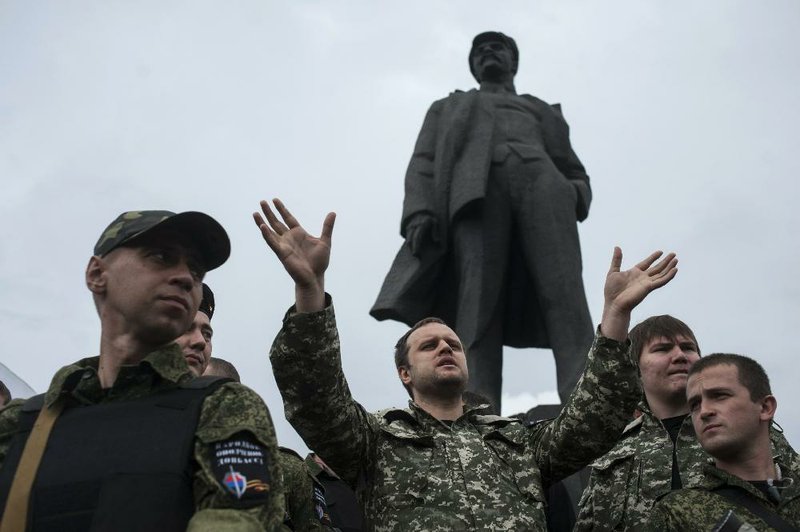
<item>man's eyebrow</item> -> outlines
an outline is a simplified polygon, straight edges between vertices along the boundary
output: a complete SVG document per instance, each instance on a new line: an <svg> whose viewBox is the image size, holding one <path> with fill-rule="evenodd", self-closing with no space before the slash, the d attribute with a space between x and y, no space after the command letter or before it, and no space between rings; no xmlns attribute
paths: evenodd
<svg viewBox="0 0 800 532"><path fill-rule="evenodd" d="M663 341L658 341L651 344L650 345L651 348L669 346L677 344L674 340L666 339Z"/></svg>

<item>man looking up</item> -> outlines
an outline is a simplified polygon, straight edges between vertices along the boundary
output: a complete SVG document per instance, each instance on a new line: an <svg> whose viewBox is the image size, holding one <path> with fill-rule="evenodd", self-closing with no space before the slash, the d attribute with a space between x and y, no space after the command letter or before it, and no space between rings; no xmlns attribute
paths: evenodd
<svg viewBox="0 0 800 532"><path fill-rule="evenodd" d="M213 330L210 323L215 309L215 302L213 293L206 283L202 283L202 298L199 308L188 330L175 341L182 350L185 359L191 372L196 376L202 376L209 365L211 359Z"/></svg>
<svg viewBox="0 0 800 532"><path fill-rule="evenodd" d="M697 362L690 371L686 390L693 426L701 445L714 460L703 467L701 479L696 485L668 494L655 505L649 528L656 531L676 530L800 530L800 461L796 453L774 460L770 438L770 428L778 404L771 391L767 375L757 362L745 356L730 354L713 354Z"/></svg>
<svg viewBox="0 0 800 532"><path fill-rule="evenodd" d="M231 249L226 232L213 218L199 212L137 211L122 213L101 235L86 269L85 282L93 297L101 322L99 356L77 361L57 371L47 393L24 401L14 401L0 413L0 530L188 530L261 530L279 527L283 517L282 479L278 468L276 439L268 410L256 393L238 384L195 380L174 340L188 329L200 306L204 273L225 263Z"/></svg>
<svg viewBox="0 0 800 532"><path fill-rule="evenodd" d="M357 493L368 529L415 531L442 530L546 530L544 487L578 470L612 446L633 411L639 394L635 364L629 357L626 340L631 310L651 291L669 282L677 272L674 253L655 263L661 253L654 253L628 271L620 271L622 252L616 247L606 281L603 319L579 384L557 418L527 428L516 419L485 414L488 405L465 404L463 397L469 377L462 341L442 320L424 320L400 339L398 376L413 397L408 409L390 409L370 415L352 398L341 367L338 339L331 300L324 290L335 214L327 215L320 238L310 237L278 199L274 204L284 221L280 221L265 201L261 205L266 221L257 212L253 217L267 243L295 282L296 305L285 316L283 328L274 342L270 356L276 381L283 397L286 416L310 448L314 449Z"/></svg>
<svg viewBox="0 0 800 532"><path fill-rule="evenodd" d="M698 442L689 415L689 406L686 399L686 383L689 370L700 358L700 348L695 335L686 323L669 315L649 317L630 331L631 353L638 358L644 398L638 406L634 419L626 428L614 448L591 465L590 481L581 499L576 531L636 530L646 525L657 498L669 492L697 482L702 476L702 468L708 457ZM775 449L780 452L792 451L782 434L774 430Z"/></svg>

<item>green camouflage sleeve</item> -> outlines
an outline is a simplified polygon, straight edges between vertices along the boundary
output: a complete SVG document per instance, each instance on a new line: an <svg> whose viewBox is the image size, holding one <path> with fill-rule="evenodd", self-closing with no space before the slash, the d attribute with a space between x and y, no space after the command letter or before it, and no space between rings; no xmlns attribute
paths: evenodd
<svg viewBox="0 0 800 532"><path fill-rule="evenodd" d="M21 408L26 399L15 399L0 409L0 467L1 469L12 440L17 430Z"/></svg>
<svg viewBox="0 0 800 532"><path fill-rule="evenodd" d="M342 371L339 340L333 307L330 301L330 296L326 296L328 304L324 310L313 313L296 313L293 308L288 311L281 330L272 345L270 359L277 385L283 398L286 417L308 446L319 455L347 482L353 487L362 467L368 467L365 461L374 445L375 420L353 399Z"/></svg>
<svg viewBox="0 0 800 532"><path fill-rule="evenodd" d="M656 503L651 513L650 519L644 528L645 532L681 532L691 530L718 530L726 521L737 522L735 530L773 530L759 519L752 520L753 516L744 510L740 511L723 498L704 491L689 489L682 489L670 493Z"/></svg>
<svg viewBox="0 0 800 532"><path fill-rule="evenodd" d="M682 530L678 528L679 524L675 519L668 507L662 502L658 502L651 512L651 516L644 529L647 532L664 532L674 530Z"/></svg>
<svg viewBox="0 0 800 532"><path fill-rule="evenodd" d="M258 394L241 384L230 382L222 385L204 400L195 439L194 457L198 465L194 479L194 495L197 512L190 523L190 530L279 530L284 518L283 478L280 468L277 443L273 425L268 409Z"/></svg>
<svg viewBox="0 0 800 532"><path fill-rule="evenodd" d="M292 451L281 449L280 457L284 478L286 508L293 530L313 531L331 530L323 524L315 509L315 483L303 459Z"/></svg>
<svg viewBox="0 0 800 532"><path fill-rule="evenodd" d="M612 448L630 419L641 395L636 366L629 355L629 342L621 343L597 334L587 359L586 369L562 411L554 420L536 425L532 428L531 436L536 459L542 474L542 482L547 485L579 470Z"/></svg>

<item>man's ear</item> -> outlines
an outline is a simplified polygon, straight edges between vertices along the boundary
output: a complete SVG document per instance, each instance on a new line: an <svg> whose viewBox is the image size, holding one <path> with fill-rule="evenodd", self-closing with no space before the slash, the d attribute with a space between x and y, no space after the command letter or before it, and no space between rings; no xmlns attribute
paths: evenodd
<svg viewBox="0 0 800 532"><path fill-rule="evenodd" d="M760 402L761 407L760 416L761 421L769 421L774 418L777 407L777 402L776 398L772 395L766 395Z"/></svg>
<svg viewBox="0 0 800 532"><path fill-rule="evenodd" d="M103 258L96 256L92 256L89 260L86 270L85 279L87 287L93 294L100 295L105 293L107 278L106 273L107 265Z"/></svg>
<svg viewBox="0 0 800 532"><path fill-rule="evenodd" d="M399 366L397 370L399 377L402 383L407 386L411 384L411 377L408 368L404 366Z"/></svg>

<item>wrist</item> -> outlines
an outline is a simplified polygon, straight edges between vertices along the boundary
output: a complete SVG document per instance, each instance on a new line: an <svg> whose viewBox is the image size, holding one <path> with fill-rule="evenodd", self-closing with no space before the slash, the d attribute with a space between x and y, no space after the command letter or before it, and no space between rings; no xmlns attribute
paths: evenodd
<svg viewBox="0 0 800 532"><path fill-rule="evenodd" d="M297 312L305 313L316 312L324 309L325 305L325 299L324 282L320 281L307 285L296 284L295 289L296 308Z"/></svg>

